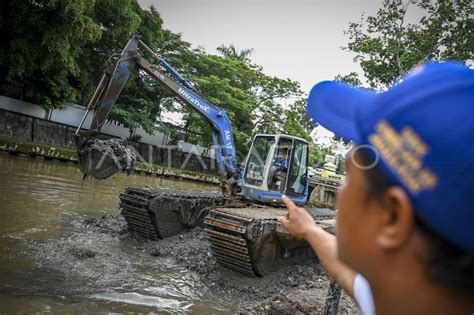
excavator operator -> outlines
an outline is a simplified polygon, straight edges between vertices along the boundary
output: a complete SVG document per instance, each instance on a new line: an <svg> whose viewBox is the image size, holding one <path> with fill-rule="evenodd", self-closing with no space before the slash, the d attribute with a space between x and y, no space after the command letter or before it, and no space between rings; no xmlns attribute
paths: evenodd
<svg viewBox="0 0 474 315"><path fill-rule="evenodd" d="M287 170L288 168L288 148L286 147L281 147L276 157L273 162L273 164L283 170Z"/></svg>
<svg viewBox="0 0 474 315"><path fill-rule="evenodd" d="M289 154L288 153L289 149L286 147L279 147L278 153L274 159L270 170L269 179L269 189L277 191L281 191L284 187L285 180L288 173L288 158Z"/></svg>

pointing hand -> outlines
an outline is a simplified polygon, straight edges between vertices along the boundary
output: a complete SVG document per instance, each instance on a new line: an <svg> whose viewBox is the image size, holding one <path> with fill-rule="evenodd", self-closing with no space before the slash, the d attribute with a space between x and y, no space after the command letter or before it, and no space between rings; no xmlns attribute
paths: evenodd
<svg viewBox="0 0 474 315"><path fill-rule="evenodd" d="M278 220L287 231L297 237L302 238L306 238L310 230L317 226L313 219L305 209L295 205L292 200L287 197L283 195L282 199L288 210L287 215L279 217Z"/></svg>

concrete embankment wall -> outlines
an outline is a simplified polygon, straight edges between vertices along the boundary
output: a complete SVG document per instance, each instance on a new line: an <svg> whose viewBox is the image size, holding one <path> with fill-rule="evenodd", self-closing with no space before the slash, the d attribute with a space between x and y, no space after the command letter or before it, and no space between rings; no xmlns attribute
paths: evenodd
<svg viewBox="0 0 474 315"><path fill-rule="evenodd" d="M76 128L66 125L57 123L34 117L28 116L23 114L6 111L0 109L0 136L9 137L50 145L75 149L73 137Z"/></svg>
<svg viewBox="0 0 474 315"><path fill-rule="evenodd" d="M11 111L0 108L0 136L2 139L0 149L11 151L21 143L22 148L29 151L23 153L29 154L42 155L43 152L46 157L55 157L49 155L45 152L61 152L67 156L70 155L63 152L74 152L76 149L73 137L76 127L60 123L37 117L26 115L24 113ZM177 146L154 145L149 143L137 142L133 142L129 144L132 145L141 158L142 165L149 164L148 170L152 168L151 164L158 165L153 168L159 172L164 172L163 167L173 168L177 171L179 170L212 175L217 175L217 166L215 159L199 155L200 149L197 148L188 152L184 152ZM117 137L110 134L103 134L104 138ZM72 156L71 158L63 158L66 160L73 160ZM148 167L141 166L143 170ZM32 149L36 145L37 149ZM37 113L40 115L44 113Z"/></svg>
<svg viewBox="0 0 474 315"><path fill-rule="evenodd" d="M77 127L85 113L85 107L75 104L66 104L60 109L53 109L48 111L37 105L13 98L0 95L0 109L25 115L31 117L37 118L73 127ZM156 131L151 135L147 133L141 128L137 128L134 134L141 136L141 142L148 143L154 145L164 145L169 141L168 136L158 131ZM118 122L112 121L107 121L102 128L102 132L111 136L125 138L129 136L129 130ZM89 128L92 120L92 114L89 114L85 120L83 126L85 128Z"/></svg>

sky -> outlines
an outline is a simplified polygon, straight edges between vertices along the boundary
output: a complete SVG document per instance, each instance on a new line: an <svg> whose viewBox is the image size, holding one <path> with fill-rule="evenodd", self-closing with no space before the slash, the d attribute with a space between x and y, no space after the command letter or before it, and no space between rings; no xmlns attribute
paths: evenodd
<svg viewBox="0 0 474 315"><path fill-rule="evenodd" d="M176 33L181 33L183 39L195 46L203 46L208 53L217 54L216 48L223 44L233 44L239 49L255 49L250 57L252 62L262 66L266 74L294 80L299 82L303 91L307 94L315 83L324 80L332 80L337 74L347 74L353 71L361 73L360 67L353 60L354 54L340 49L348 43L348 36L344 34L351 22L359 21L363 13L367 16L376 14L383 0L208 0L137 0L143 8L149 8L151 4L159 11L164 21L164 27ZM323 130L319 129L322 138L330 135Z"/></svg>
<svg viewBox="0 0 474 315"><path fill-rule="evenodd" d="M352 53L340 49L348 43L348 38L344 33L351 21L359 21L363 12L367 15L375 15L382 1L371 0L237 0L138 0L141 6L148 9L150 5L156 6L164 21L164 27L182 35L183 39L197 46L203 46L208 53L217 53L216 46L233 44L239 49L253 48L254 50L250 58L253 62L262 66L267 74L299 81L304 92L308 92L314 84L320 81L333 79L337 74L346 74L352 71L360 72L360 67L354 62Z"/></svg>

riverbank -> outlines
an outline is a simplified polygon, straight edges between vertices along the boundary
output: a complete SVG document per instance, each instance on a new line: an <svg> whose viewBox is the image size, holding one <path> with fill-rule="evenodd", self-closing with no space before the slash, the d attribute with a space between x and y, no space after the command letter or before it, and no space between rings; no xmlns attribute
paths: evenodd
<svg viewBox="0 0 474 315"><path fill-rule="evenodd" d="M71 149L33 142L16 138L6 137L0 137L0 150L15 155L22 155L34 158L40 158L50 160L57 160L62 162L77 163L77 158L76 151ZM133 172L153 176L162 176L171 178L184 179L207 183L218 184L220 181L217 175L206 174L197 172L154 164L146 164L138 161L134 166Z"/></svg>

